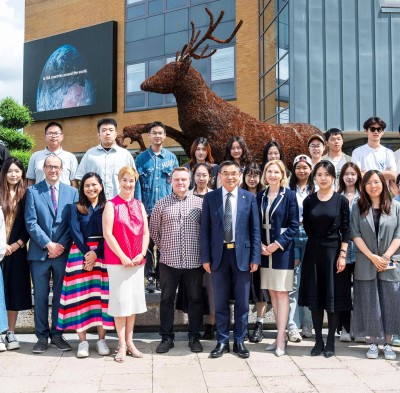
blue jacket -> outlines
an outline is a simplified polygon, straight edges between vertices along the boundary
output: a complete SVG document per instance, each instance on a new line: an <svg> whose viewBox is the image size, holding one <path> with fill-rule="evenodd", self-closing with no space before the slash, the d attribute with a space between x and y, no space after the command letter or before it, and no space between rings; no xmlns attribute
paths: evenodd
<svg viewBox="0 0 400 393"><path fill-rule="evenodd" d="M272 269L284 269L286 270L294 268L294 238L297 233L299 225L299 214L297 201L295 192L287 188L281 187L277 197L275 199L269 212L269 218L271 229L269 229L270 243L276 242L284 249L278 248L270 257L262 255L261 258L263 267L269 267L269 263L272 258ZM266 211L268 200L267 201L268 189L261 191L257 194L257 203L259 210L259 215L261 230L261 240L263 244L267 245L267 236L266 229L262 227L265 222L264 217Z"/></svg>
<svg viewBox="0 0 400 393"><path fill-rule="evenodd" d="M50 241L58 243L64 246L65 250L63 254L53 260L66 262L72 242L72 239L69 227L69 214L70 204L78 202L78 193L77 189L60 182L58 199L57 214L55 215L48 187L45 180L27 188L26 198L25 217L27 230L30 236L30 243L28 251L28 260L38 260L45 261L48 256L48 251L45 247Z"/></svg>
<svg viewBox="0 0 400 393"><path fill-rule="evenodd" d="M178 166L178 162L176 156L165 148L163 148L160 154L157 155L149 148L143 152L136 158L135 162L139 177L139 181L140 187L135 189L135 198L141 200L148 215L150 215L157 201L171 194L172 193L171 176L173 169Z"/></svg>
<svg viewBox="0 0 400 393"><path fill-rule="evenodd" d="M235 247L236 261L238 268L242 271L249 271L250 267L250 263L260 264L260 251L261 247L260 238L260 228L256 200L253 194L240 188L238 190L238 196L235 231ZM222 187L206 194L203 203L202 212L200 242L200 259L202 263L210 262L212 271L217 270L220 264L222 257L224 238L223 218L224 214L223 209L223 204Z"/></svg>

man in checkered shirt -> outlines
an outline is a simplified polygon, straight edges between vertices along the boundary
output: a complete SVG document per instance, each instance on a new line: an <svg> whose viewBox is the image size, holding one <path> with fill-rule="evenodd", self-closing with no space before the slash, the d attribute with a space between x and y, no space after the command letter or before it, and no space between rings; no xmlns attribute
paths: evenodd
<svg viewBox="0 0 400 393"><path fill-rule="evenodd" d="M200 259L200 232L202 199L188 193L190 182L190 173L188 169L183 167L177 167L172 172L171 179L173 193L158 201L153 210L150 221L150 234L160 251L160 284L161 290L160 313L160 333L162 339L156 350L157 353L165 353L174 347L174 336L173 329L175 296L181 278L186 289L188 299L189 337L189 346L192 352L202 352L203 348L199 340L203 317L202 312L202 291L203 269Z"/></svg>

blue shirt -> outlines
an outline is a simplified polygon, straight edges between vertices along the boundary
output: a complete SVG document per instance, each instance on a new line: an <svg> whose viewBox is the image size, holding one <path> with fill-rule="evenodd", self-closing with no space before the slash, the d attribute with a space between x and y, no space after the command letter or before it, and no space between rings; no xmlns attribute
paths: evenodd
<svg viewBox="0 0 400 393"><path fill-rule="evenodd" d="M86 215L81 213L77 210L76 204L72 204L70 212L70 230L72 235L73 241L84 256L90 249L87 243L89 237L94 236L102 236L102 211L99 204L94 207L90 206ZM98 258L104 258L104 240L100 237L98 247L95 251Z"/></svg>
<svg viewBox="0 0 400 393"><path fill-rule="evenodd" d="M178 162L176 156L165 148L163 148L159 154L155 154L150 147L148 149L140 154L135 161L137 170L139 174L139 179L140 189L136 189L135 196L137 199L141 200L148 215L150 215L157 201L171 194L172 192L171 179L171 175L174 168L178 167Z"/></svg>

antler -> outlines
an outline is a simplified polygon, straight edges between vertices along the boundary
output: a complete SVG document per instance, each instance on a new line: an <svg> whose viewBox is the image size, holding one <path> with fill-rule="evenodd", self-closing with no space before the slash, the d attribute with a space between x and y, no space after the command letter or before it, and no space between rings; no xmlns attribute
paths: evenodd
<svg viewBox="0 0 400 393"><path fill-rule="evenodd" d="M181 61L186 58L191 57L197 60L207 58L212 56L216 51L216 49L211 50L208 54L205 54L209 48L208 43L203 49L199 55L195 53L201 45L207 40L211 40L217 43L223 44L228 43L232 40L241 26L243 22L241 19L228 39L219 39L212 34L223 19L224 13L223 9L220 13L218 18L214 24L214 16L212 12L206 7L206 11L210 18L209 28L200 40L198 41L201 32L200 28L196 33L194 23L192 20L191 23L192 30L191 37L189 43L184 45L181 51L176 53L176 61Z"/></svg>

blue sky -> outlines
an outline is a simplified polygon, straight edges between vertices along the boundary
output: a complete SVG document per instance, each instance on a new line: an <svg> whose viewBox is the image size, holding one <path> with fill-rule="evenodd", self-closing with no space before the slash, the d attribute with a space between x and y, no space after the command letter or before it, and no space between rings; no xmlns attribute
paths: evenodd
<svg viewBox="0 0 400 393"><path fill-rule="evenodd" d="M25 0L0 0L0 100L8 95L14 98L22 104L22 89L23 85L22 81L23 71L23 54L24 32L24 14Z"/></svg>

